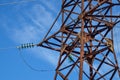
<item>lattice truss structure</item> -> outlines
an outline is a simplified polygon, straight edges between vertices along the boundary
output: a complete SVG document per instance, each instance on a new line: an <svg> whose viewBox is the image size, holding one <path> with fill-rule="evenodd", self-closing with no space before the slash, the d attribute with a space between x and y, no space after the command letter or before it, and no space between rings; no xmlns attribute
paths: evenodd
<svg viewBox="0 0 120 80"><path fill-rule="evenodd" d="M120 21L120 11L116 9L120 9L120 4L119 0L62 0L62 6L59 14L53 24L51 28L48 32L43 41L37 45L43 47L60 52L59 57L58 64L56 68L56 71L54 79L55 80L58 78L61 80L114 80L116 76L117 77L119 78L120 74L120 70L116 54L114 50L113 41L113 30L112 30ZM59 25L59 30L57 31L53 34L48 36L52 28L57 26L53 26L58 22L62 25ZM69 58L70 62L68 60ZM61 18L61 23L60 21Z"/></svg>

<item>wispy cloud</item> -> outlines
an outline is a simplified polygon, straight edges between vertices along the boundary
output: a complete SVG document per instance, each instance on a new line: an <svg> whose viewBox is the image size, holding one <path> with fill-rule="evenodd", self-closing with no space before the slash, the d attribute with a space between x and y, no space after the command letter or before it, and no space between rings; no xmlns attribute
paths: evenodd
<svg viewBox="0 0 120 80"><path fill-rule="evenodd" d="M38 59L39 58L40 58L48 62L54 66L58 65L57 64L58 59L59 55L58 57L59 54L57 52L47 49L40 47L36 48L35 48L31 50L33 54L34 53Z"/></svg>
<svg viewBox="0 0 120 80"><path fill-rule="evenodd" d="M50 11L54 13L58 13L58 11L59 11L61 6L59 5L61 5L59 0L59 2L56 0L57 1L53 0L48 1L42 0L42 2L41 0L42 4L46 6L47 9L48 7ZM62 1L61 0L61 2L62 2Z"/></svg>
<svg viewBox="0 0 120 80"><path fill-rule="evenodd" d="M36 6L32 7L32 11L30 11L30 13L35 12L31 15L28 16L31 17L33 21L39 25L40 24L44 26L45 29L47 27L45 26L50 26L52 23L54 19L54 16L52 16L52 12L47 11L47 10L44 6L38 5L34 5ZM29 12L27 13L26 11L26 14L29 14Z"/></svg>
<svg viewBox="0 0 120 80"><path fill-rule="evenodd" d="M43 3L47 5L44 6L39 4L38 6L38 4L29 6L29 8L27 9L23 8L23 11L21 7L20 9L17 8L15 13L17 13L17 17L14 18L18 21L16 22L12 28L8 27L6 27L8 28L6 29L13 33L10 33L9 35L14 42L19 44L24 43L32 42L39 43L47 32L53 21L55 17L53 12L50 11L56 11L54 7L55 7L54 5L50 5L47 3ZM46 60L52 64L55 65L57 64L57 59L58 57L55 52L47 49L42 49L36 50L39 48L32 50L32 53L36 53L36 57L37 56L44 59L45 60ZM49 7L51 6L50 10L45 7L45 6ZM18 10L19 12L19 13L17 12ZM15 27L16 26L18 27Z"/></svg>
<svg viewBox="0 0 120 80"><path fill-rule="evenodd" d="M117 25L114 29L114 47L116 55L118 60L119 66L120 68L120 39L119 35L120 27L118 26ZM119 24L118 23L118 25L119 25Z"/></svg>
<svg viewBox="0 0 120 80"><path fill-rule="evenodd" d="M38 32L36 28L32 26L26 26L28 27L24 27L21 29L13 29L14 35L13 33L12 37L15 42L24 43L34 41L37 39L38 39L39 35L38 37Z"/></svg>

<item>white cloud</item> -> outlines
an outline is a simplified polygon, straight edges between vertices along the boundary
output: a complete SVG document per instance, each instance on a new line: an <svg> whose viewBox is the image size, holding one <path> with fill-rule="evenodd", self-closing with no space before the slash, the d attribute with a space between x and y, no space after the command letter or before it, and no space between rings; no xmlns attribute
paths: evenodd
<svg viewBox="0 0 120 80"><path fill-rule="evenodd" d="M40 47L36 48L34 48L30 50L30 51L36 55L36 58L40 58L48 62L54 66L58 65L57 64L58 59L59 55L58 57L59 54L57 52L47 49Z"/></svg>
<svg viewBox="0 0 120 80"><path fill-rule="evenodd" d="M34 40L38 39L38 35L37 32L38 34L37 29L33 28L35 27L30 26L28 27L24 27L21 29L14 29L13 31L14 33L12 37L13 37L13 39L15 42L24 43L32 41L36 41Z"/></svg>
<svg viewBox="0 0 120 80"><path fill-rule="evenodd" d="M48 8L50 8L48 9L52 11L50 12L59 13L57 12L61 9L59 9L61 6L60 2L62 1L49 0L47 1L43 0L41 1L43 4L44 5ZM53 4L54 4L54 5L53 6Z"/></svg>
<svg viewBox="0 0 120 80"><path fill-rule="evenodd" d="M47 26L47 27L51 25L54 19L54 15L53 17L50 11L49 13L46 8L40 5L37 5L33 7L32 10L33 12L37 12L33 15L35 16L31 15L33 16L32 20L35 22L38 22L44 26L44 27ZM39 11L39 12L38 13L38 11ZM27 14L28 14L28 13L27 12Z"/></svg>
<svg viewBox="0 0 120 80"><path fill-rule="evenodd" d="M14 27L14 30L12 27L12 30L9 26L8 29L8 30L12 32L13 33L9 34L14 42L22 44L21 43L35 42L39 43L40 39L41 41L42 39L47 32L53 21L55 17L54 15L53 17L53 13L52 13L45 8L44 6L40 5L34 5L32 6L31 7L31 8L26 10L22 10L25 12L20 12L22 13L18 14L18 23L20 23L20 25L16 24L19 26L20 26L20 28L18 27ZM39 48L32 50L32 53L36 54L36 56L42 58L55 66L57 63L57 61L58 57L54 51L52 51L44 49L37 49ZM31 22L28 21L31 20Z"/></svg>
<svg viewBox="0 0 120 80"><path fill-rule="evenodd" d="M120 68L120 58L119 60L120 56L120 36L119 35L120 27L118 26L117 25L114 29L114 47L116 55L118 60L119 66ZM119 25L119 24L118 23L118 25Z"/></svg>

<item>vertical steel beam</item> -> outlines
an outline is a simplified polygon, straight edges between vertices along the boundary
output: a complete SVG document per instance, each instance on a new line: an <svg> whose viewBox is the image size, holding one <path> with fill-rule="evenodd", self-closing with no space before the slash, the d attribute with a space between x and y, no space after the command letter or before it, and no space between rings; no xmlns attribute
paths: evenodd
<svg viewBox="0 0 120 80"><path fill-rule="evenodd" d="M84 0L82 0L81 7L81 12L82 10L81 14L82 13L81 17L82 15L81 19L82 17L81 28L81 34L80 32L81 37L80 41L81 45L80 50L80 66L79 70L80 70L79 76L79 80L82 80L83 78L83 65L84 59L83 61L84 53L84 38L83 40L84 32L84 17L83 19L84 15Z"/></svg>
<svg viewBox="0 0 120 80"><path fill-rule="evenodd" d="M113 32L112 30L115 25L120 22L120 15L117 15L112 12L112 7L117 6L119 6L120 8L120 3L113 3L112 0L60 0L62 1L62 5L61 10L59 14L53 23L52 27L48 30L48 32L43 41L37 45L43 47L60 52L59 57L58 63L57 65L55 74L54 79L55 80L59 77L64 80L74 80L69 78L74 73L73 69L77 67L78 75L76 75L78 80L84 80L83 76L87 78L84 79L92 80L97 80L101 79L106 80L108 75L109 76L111 77L108 79L112 80L117 73L117 71L120 72L116 54L111 48L115 48L113 46ZM61 19L61 22L60 29L50 36L48 36L51 30L55 25L59 19ZM104 65L106 65L109 67L111 67L112 68L104 73L101 73L100 69L101 70L102 70ZM67 60L71 55L72 64L69 64L65 66L63 66ZM87 73L85 69L83 68L87 66L88 66L89 69ZM109 56L113 57L112 58L112 60L110 60ZM93 65L95 64L98 66L97 67ZM105 40L107 39L111 40L109 41ZM86 66L84 66L84 63L86 63ZM99 63L96 62L99 61ZM111 35L110 33L111 31Z"/></svg>

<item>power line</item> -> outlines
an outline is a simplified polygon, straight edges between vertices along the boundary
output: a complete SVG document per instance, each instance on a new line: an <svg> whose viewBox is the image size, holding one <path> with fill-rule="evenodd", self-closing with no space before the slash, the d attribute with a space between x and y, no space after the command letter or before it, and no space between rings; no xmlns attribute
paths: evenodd
<svg viewBox="0 0 120 80"><path fill-rule="evenodd" d="M19 49L32 48L38 44L29 43L25 43L27 44L22 44L19 46L13 47L1 48L0 49L0 50L4 50L13 49L17 49L15 48Z"/></svg>
<svg viewBox="0 0 120 80"><path fill-rule="evenodd" d="M37 69L33 67L31 66L33 65L31 65L27 62L22 54L22 51L21 50L25 48L32 48L38 45L36 44L31 43L27 43L25 44L21 44L21 45L16 47L19 51L20 56L23 61L31 70L41 72L49 72L54 71L56 70L52 70L42 69Z"/></svg>
<svg viewBox="0 0 120 80"><path fill-rule="evenodd" d="M38 44L29 43L25 43L27 44L22 44L19 46L15 47L1 48L0 49L1 50L15 49L18 49L19 50L19 54L21 58L25 64L26 66L27 64L27 68L28 66L31 70L39 72L51 72L56 70L54 69L50 69L52 70L48 69L49 70L45 69L37 69L33 67L31 67L33 66L29 64L26 60L22 54L22 49L28 48L32 48Z"/></svg>
<svg viewBox="0 0 120 80"><path fill-rule="evenodd" d="M4 50L13 49L17 49L15 48L19 49L32 48L36 46L37 46L37 44L29 43L25 43L27 44L22 44L19 46L18 46L14 47L16 46L12 47L14 46L5 48L0 48L0 50Z"/></svg>
<svg viewBox="0 0 120 80"><path fill-rule="evenodd" d="M14 2L2 3L0 5L1 6L14 4L19 4L23 3L36 1L37 0L23 0L25 1Z"/></svg>
<svg viewBox="0 0 120 80"><path fill-rule="evenodd" d="M27 62L22 54L21 49L19 49L19 53L21 58L23 61L27 66L28 67L32 70L34 71L41 72L47 72L56 71L53 69L51 70L47 69L49 70L45 69L37 69L33 67Z"/></svg>
<svg viewBox="0 0 120 80"><path fill-rule="evenodd" d="M8 47L6 48L0 48L0 50L5 50L12 49L16 49L16 47Z"/></svg>

